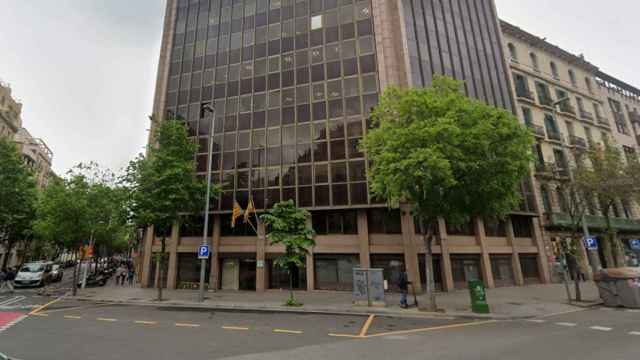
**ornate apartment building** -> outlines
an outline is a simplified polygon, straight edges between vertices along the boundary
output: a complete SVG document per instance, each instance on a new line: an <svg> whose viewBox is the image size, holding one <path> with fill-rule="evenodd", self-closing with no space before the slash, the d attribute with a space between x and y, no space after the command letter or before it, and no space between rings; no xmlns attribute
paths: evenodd
<svg viewBox="0 0 640 360"><path fill-rule="evenodd" d="M636 156L638 147L637 137L640 91L630 85L605 74L583 57L574 55L505 21L501 22L505 50L510 66L516 100L517 114L530 129L536 140L534 152L535 158L533 182L548 255L551 261L557 254L558 243L568 235L571 220L567 215L567 201L557 185L569 179L571 165L575 164L575 157L608 141L615 144L629 156ZM623 198L614 211L613 223L628 248L628 240L640 238L640 208L631 200ZM605 220L595 198L589 209L586 218L590 232L600 238L605 230ZM605 259L600 252L599 259L593 262L601 264Z"/></svg>
<svg viewBox="0 0 640 360"><path fill-rule="evenodd" d="M22 108L22 104L13 98L10 86L0 80L0 137L8 137L12 139L22 126L21 114Z"/></svg>
<svg viewBox="0 0 640 360"><path fill-rule="evenodd" d="M207 262L207 280L211 288L260 290L288 287L286 273L274 266L273 260L283 250L260 240L249 226L230 227L230 211L235 200L244 208L251 197L258 209L268 208L280 200L291 199L311 212L317 240L305 268L295 271L294 287L301 289L349 290L352 286L353 267L381 267L392 286L401 266L406 266L410 279L420 288L424 278L424 247L408 209L391 209L371 198L367 186L367 156L359 150L358 143L369 128L368 114L387 85L428 86L434 74L445 74L464 81L467 94L490 104L512 110L515 106L495 5L492 0L424 0L168 0L166 12L153 116L161 120L176 117L186 122L191 137L201 145L195 155L199 175L206 176L208 140L213 141L212 177L224 190L220 200L212 206L213 221L207 241L213 248L211 261ZM464 226L452 227L443 219L439 221L440 242L435 246L436 283L443 291L466 287L467 279L483 279L489 287L549 281L549 265L531 182L523 183L523 205L502 223L476 219ZM203 216L195 216L190 225L174 228L170 235L168 273L164 279L157 279L152 253L159 251L159 242L153 231L147 231L142 254L142 283L150 287L157 281L170 288L189 288L198 282L200 269L195 250L201 242ZM203 110L205 105L215 107L215 115Z"/></svg>

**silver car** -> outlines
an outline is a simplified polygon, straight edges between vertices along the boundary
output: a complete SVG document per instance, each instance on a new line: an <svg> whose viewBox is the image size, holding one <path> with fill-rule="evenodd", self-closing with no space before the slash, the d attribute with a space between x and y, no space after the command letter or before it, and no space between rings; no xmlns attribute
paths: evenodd
<svg viewBox="0 0 640 360"><path fill-rule="evenodd" d="M53 282L58 282L62 280L63 278L64 272L62 266L59 264L53 264L51 268L51 278Z"/></svg>
<svg viewBox="0 0 640 360"><path fill-rule="evenodd" d="M25 264L21 267L15 278L14 283L14 287L32 287L45 286L51 282L51 276L52 266L50 263L42 262L34 262Z"/></svg>

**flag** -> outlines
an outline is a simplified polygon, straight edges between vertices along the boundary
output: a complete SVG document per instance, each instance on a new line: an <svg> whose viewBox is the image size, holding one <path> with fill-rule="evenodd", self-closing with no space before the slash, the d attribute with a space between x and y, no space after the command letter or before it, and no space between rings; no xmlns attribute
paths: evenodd
<svg viewBox="0 0 640 360"><path fill-rule="evenodd" d="M244 213L244 221L245 223L249 221L250 216L252 212L255 213L255 207L252 198L250 198L246 209Z"/></svg>
<svg viewBox="0 0 640 360"><path fill-rule="evenodd" d="M237 201L234 201L234 205L232 214L231 223L231 227L234 229L237 218L241 216L243 212L241 207L240 206Z"/></svg>

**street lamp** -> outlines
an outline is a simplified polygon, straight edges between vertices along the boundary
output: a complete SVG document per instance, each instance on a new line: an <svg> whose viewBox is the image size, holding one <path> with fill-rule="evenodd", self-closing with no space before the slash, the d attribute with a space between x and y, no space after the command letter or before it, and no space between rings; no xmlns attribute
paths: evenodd
<svg viewBox="0 0 640 360"><path fill-rule="evenodd" d="M207 241L209 218L210 197L211 185L211 173L214 129L215 109L210 103L206 103L201 106L200 118L204 118L206 113L210 112L212 115L210 123L210 127L208 137L209 144L208 148L207 175L207 185L204 214L204 223L202 243L203 245L207 245ZM205 272L207 259L201 259L200 281L199 286L199 302L204 302L204 294Z"/></svg>
<svg viewBox="0 0 640 360"><path fill-rule="evenodd" d="M599 260L597 254L593 254L595 250L586 249L587 256L592 268L592 272L595 273L599 268L597 260ZM591 237L590 235L584 211L583 211L581 216L581 220L582 228L585 240ZM568 96L553 102L552 106L554 118L558 119L557 118L557 113L556 106L561 104L570 100ZM570 181L573 182L574 178L573 172L569 169L567 169ZM582 242L581 247L585 246L584 242ZM564 152L567 153L566 147Z"/></svg>

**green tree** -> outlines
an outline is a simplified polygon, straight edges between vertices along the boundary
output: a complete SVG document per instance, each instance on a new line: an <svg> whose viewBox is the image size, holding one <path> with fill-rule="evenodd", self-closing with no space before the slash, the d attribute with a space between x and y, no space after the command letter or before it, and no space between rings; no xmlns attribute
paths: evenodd
<svg viewBox="0 0 640 360"><path fill-rule="evenodd" d="M275 260L275 265L287 271L289 276L289 298L287 302L287 306L301 306L294 298L293 285L293 269L305 268L305 258L309 253L308 249L315 245L314 237L316 232L309 226L310 213L303 209L297 208L292 200L288 200L275 204L273 208L269 210L259 218L264 222L268 232L267 237L271 245L281 245L285 248L285 252Z"/></svg>
<svg viewBox="0 0 640 360"><path fill-rule="evenodd" d="M637 165L632 159L624 160L620 151L616 146L605 141L604 145L588 153L586 166L577 167L575 174L576 182L583 192L592 194L598 199L601 211L606 220L607 234L602 245L605 258L608 267L614 267L625 266L624 246L618 239L616 229L611 222L614 211L620 201L638 198L640 191L638 176Z"/></svg>
<svg viewBox="0 0 640 360"><path fill-rule="evenodd" d="M1 265L1 269L6 269L8 259L11 252L18 243L30 239L32 235L32 227L35 216L35 209L37 198L37 189L35 180L30 170L25 166L15 145L9 139L2 137L0 141L0 244L4 247L6 254Z"/></svg>
<svg viewBox="0 0 640 360"><path fill-rule="evenodd" d="M370 170L370 188L373 195L388 201L391 206L397 206L403 203L409 204L417 221L425 243L426 251L427 296L421 303L425 310L433 311L437 310L434 288L432 245L437 234L436 223L440 217L453 224L461 224L476 217L489 218L502 218L517 207L521 199L518 189L523 179L527 176L532 158L530 152L532 141L530 134L510 112L492 107L463 95L460 82L444 77L436 77L431 88L419 89L390 88L386 90L372 115L374 127L361 142L372 163Z"/></svg>
<svg viewBox="0 0 640 360"><path fill-rule="evenodd" d="M90 186L83 175L76 175L67 179L54 179L44 190L38 201L37 218L35 225L35 230L39 239L47 239L57 246L77 253L78 249L90 238L92 233L91 204L88 197ZM78 272L78 266L74 266L72 295L77 294Z"/></svg>
<svg viewBox="0 0 640 360"><path fill-rule="evenodd" d="M127 209L131 222L139 228L146 228L153 226L156 234L159 234L161 241L161 252L156 257L157 269L160 280L163 277L166 259L166 239L173 225L178 226L189 215L202 211L206 194L206 184L196 176L194 156L198 146L188 138L187 131L184 123L177 120L166 120L157 125L157 130L147 156L141 155L129 164L123 182L129 190L127 202ZM162 300L162 283L158 281L158 301ZM220 191L219 186L214 186L211 193L213 197L217 197Z"/></svg>

